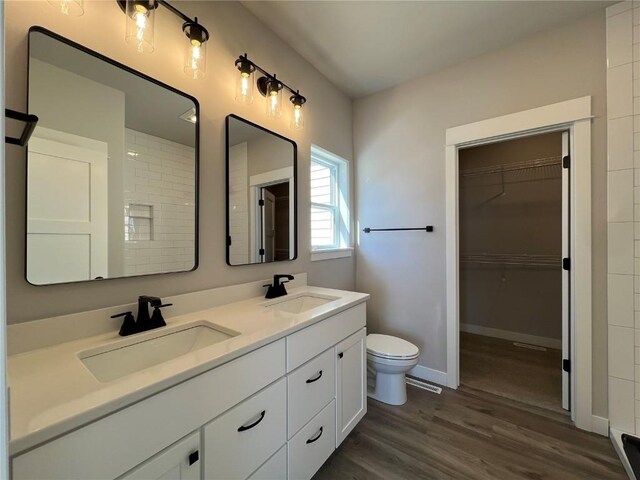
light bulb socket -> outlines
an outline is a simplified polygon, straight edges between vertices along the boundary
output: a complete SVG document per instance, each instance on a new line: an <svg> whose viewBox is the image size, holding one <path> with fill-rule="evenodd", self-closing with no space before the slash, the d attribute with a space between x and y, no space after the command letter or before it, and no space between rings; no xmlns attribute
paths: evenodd
<svg viewBox="0 0 640 480"><path fill-rule="evenodd" d="M135 0L134 3L143 7L147 10L157 9L159 5L157 0ZM116 0L121 10L126 14L126 10L127 0Z"/></svg>
<svg viewBox="0 0 640 480"><path fill-rule="evenodd" d="M240 56L235 62L235 64L238 69L243 76L248 76L256 70L255 65L248 59L246 53L244 56Z"/></svg>
<svg viewBox="0 0 640 480"><path fill-rule="evenodd" d="M275 74L273 77L261 76L256 82L258 89L262 96L267 97L271 92L275 91L279 92L285 87L280 81L276 79Z"/></svg>
<svg viewBox="0 0 640 480"><path fill-rule="evenodd" d="M197 17L195 17L194 21L190 21L183 23L182 29L185 34L190 40L193 44L194 41L201 45L208 41L210 37L209 33L205 27L198 23Z"/></svg>
<svg viewBox="0 0 640 480"><path fill-rule="evenodd" d="M301 108L304 103L306 103L306 99L304 96L300 95L298 91L295 92L290 98L290 100L294 106L295 107Z"/></svg>

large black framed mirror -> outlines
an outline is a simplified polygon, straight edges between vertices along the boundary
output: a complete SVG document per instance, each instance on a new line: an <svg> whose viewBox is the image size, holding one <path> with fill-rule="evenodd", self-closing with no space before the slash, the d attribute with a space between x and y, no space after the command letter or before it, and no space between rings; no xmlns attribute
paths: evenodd
<svg viewBox="0 0 640 480"><path fill-rule="evenodd" d="M226 222L227 244L227 263L232 266L294 260L297 256L297 147L296 142L235 115L229 115L226 119L226 171L227 213Z"/></svg>
<svg viewBox="0 0 640 480"><path fill-rule="evenodd" d="M29 110L40 118L28 145L27 162L26 257L26 280L32 284L43 285L195 270L198 264L199 104L195 98L41 27L32 27L29 32L29 67L28 98Z"/></svg>

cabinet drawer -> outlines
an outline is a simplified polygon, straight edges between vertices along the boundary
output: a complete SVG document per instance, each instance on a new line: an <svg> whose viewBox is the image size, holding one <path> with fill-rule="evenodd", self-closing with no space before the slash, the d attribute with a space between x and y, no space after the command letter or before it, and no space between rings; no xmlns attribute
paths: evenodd
<svg viewBox="0 0 640 480"><path fill-rule="evenodd" d="M219 480L245 479L278 450L286 441L286 379L283 378L235 407L204 427L204 436L205 478L209 480Z"/></svg>
<svg viewBox="0 0 640 480"><path fill-rule="evenodd" d="M335 449L335 399L296 434L296 436L288 442L288 480L307 480L311 478Z"/></svg>
<svg viewBox="0 0 640 480"><path fill-rule="evenodd" d="M288 375L288 438L290 438L335 397L335 350L331 348Z"/></svg>
<svg viewBox="0 0 640 480"><path fill-rule="evenodd" d="M256 471L250 476L248 480L285 480L287 477L287 447L285 445Z"/></svg>
<svg viewBox="0 0 640 480"><path fill-rule="evenodd" d="M366 325L366 304L363 303L319 322L287 337L287 372L290 372L327 349L327 347L334 345Z"/></svg>
<svg viewBox="0 0 640 480"><path fill-rule="evenodd" d="M209 421L284 375L285 365L285 340L280 340L236 359L83 427L14 458L12 463L14 480L41 478L70 480L75 479L116 478L197 429ZM144 435L144 441L140 441L140 435Z"/></svg>
<svg viewBox="0 0 640 480"><path fill-rule="evenodd" d="M156 455L119 479L120 480L141 480L164 479L197 480L200 478L201 463L200 448L200 432L197 431Z"/></svg>

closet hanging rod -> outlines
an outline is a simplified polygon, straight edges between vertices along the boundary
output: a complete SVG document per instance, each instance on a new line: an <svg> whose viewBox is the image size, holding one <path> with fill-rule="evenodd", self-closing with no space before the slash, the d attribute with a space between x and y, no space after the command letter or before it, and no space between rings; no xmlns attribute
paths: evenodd
<svg viewBox="0 0 640 480"><path fill-rule="evenodd" d="M427 227L404 228L372 228L366 227L362 229L364 233L376 232L389 231L419 231L434 232L434 226L425 226Z"/></svg>
<svg viewBox="0 0 640 480"><path fill-rule="evenodd" d="M461 263L468 263L492 265L515 266L529 266L562 268L562 260L560 256L556 255L522 254L485 254L474 254L460 255L460 259Z"/></svg>
<svg viewBox="0 0 640 480"><path fill-rule="evenodd" d="M463 177L494 174L533 169L536 168L560 166L562 165L562 156L553 156L520 162L471 168L460 171L460 176Z"/></svg>
<svg viewBox="0 0 640 480"><path fill-rule="evenodd" d="M28 142L36 126L39 119L36 115L19 112L9 109L5 109L5 116L8 118L20 121L25 122L25 126L21 135L19 138L5 136L5 142L11 144L22 146L25 146Z"/></svg>

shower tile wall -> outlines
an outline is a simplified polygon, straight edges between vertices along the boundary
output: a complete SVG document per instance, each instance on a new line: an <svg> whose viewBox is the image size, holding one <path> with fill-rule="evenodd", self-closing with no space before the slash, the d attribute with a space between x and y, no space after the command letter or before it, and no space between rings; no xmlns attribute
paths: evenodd
<svg viewBox="0 0 640 480"><path fill-rule="evenodd" d="M195 260L195 170L194 166L195 152L194 148L141 132L125 128L126 139L125 176L125 205L130 223L125 225L125 231L133 222L135 215L141 215L137 218L148 223L136 225L135 234L125 236L125 275L147 274L174 271L186 271L193 268Z"/></svg>
<svg viewBox="0 0 640 480"><path fill-rule="evenodd" d="M608 127L608 327L609 419L611 428L631 433L640 432L640 7L640 1L617 3L607 9L607 105Z"/></svg>

